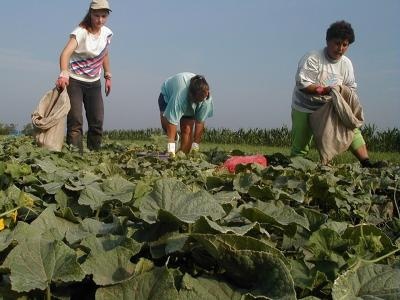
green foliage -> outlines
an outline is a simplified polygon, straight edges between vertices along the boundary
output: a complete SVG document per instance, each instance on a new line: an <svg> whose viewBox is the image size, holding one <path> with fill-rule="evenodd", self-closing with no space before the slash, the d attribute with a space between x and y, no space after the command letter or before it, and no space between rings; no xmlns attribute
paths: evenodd
<svg viewBox="0 0 400 300"><path fill-rule="evenodd" d="M6 124L0 123L0 135L6 135L15 134L13 133L17 132L17 124L12 123L8 124Z"/></svg>
<svg viewBox="0 0 400 300"><path fill-rule="evenodd" d="M369 150L374 151L389 151L400 152L400 129L396 128L381 130L377 129L376 125L372 124L367 124L361 128L361 131L369 149Z"/></svg>
<svg viewBox="0 0 400 300"><path fill-rule="evenodd" d="M267 129L257 128L243 129L233 130L225 128L206 128L203 138L203 142L208 143L233 145L231 144L246 145L267 145L271 147L291 147L291 131L286 125L280 128ZM397 128L378 130L376 125L367 124L360 129L366 142L367 146L370 151L385 152L400 152L400 129ZM103 134L111 140L152 140L155 136L159 136L163 134L162 129L152 128L147 129L135 130L113 130L107 131Z"/></svg>
<svg viewBox="0 0 400 300"><path fill-rule="evenodd" d="M34 134L34 128L32 123L27 123L29 124L24 125L23 130L22 128L21 133L27 136L33 136Z"/></svg>
<svg viewBox="0 0 400 300"><path fill-rule="evenodd" d="M163 156L158 145L140 146L132 144L106 143L101 151L79 153L67 147L61 152L55 153L36 147L31 137L5 137L0 144L0 218L4 225L0 233L0 297L29 298L46 298L132 299L314 299L380 298L395 299L400 298L399 283L400 242L399 199L400 164L394 163L383 169L364 169L357 163L326 167L303 158L291 159L282 154L276 154L267 168L252 165L239 167L236 174L230 173L221 166L231 152L214 149L186 156L182 154L172 158Z"/></svg>

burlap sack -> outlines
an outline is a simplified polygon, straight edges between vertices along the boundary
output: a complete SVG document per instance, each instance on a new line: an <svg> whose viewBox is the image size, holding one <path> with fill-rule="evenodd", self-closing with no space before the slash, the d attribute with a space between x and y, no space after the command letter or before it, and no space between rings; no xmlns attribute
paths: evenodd
<svg viewBox="0 0 400 300"><path fill-rule="evenodd" d="M337 155L347 150L353 141L354 133L354 129L362 126L364 121L363 110L358 98L356 92L345 86L338 86L333 88L330 94L331 101L322 106L321 108L310 115L310 123L314 136L315 143L319 152L322 164L327 164Z"/></svg>
<svg viewBox="0 0 400 300"><path fill-rule="evenodd" d="M70 109L70 101L66 88L61 93L55 88L45 93L45 94L41 99L36 109L32 114L32 123L35 129L35 139L39 146L46 148L52 151L61 151L64 141L67 115Z"/></svg>

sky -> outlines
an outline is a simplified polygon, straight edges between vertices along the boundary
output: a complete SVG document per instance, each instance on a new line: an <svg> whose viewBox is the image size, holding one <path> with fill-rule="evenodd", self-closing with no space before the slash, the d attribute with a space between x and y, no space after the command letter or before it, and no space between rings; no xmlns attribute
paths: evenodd
<svg viewBox="0 0 400 300"><path fill-rule="evenodd" d="M161 85L166 78L179 72L188 71L205 76L210 86L214 101L214 116L206 121L207 127L238 129L291 127L290 113L291 98L298 61L306 52L323 48L326 44L325 35L330 24L339 20L346 20L352 24L356 38L346 54L353 62L359 94L367 124L374 124L380 129L400 127L400 17L400 0L205 0L201 1L187 0L110 0L112 12L107 23L114 33L110 49L110 54L113 83L111 94L104 98L105 108L104 129L139 129L160 127L157 101ZM67 41L70 33L84 17L89 6L90 0L44 0L26 1L3 1L0 13L0 89L0 123L16 123L20 128L31 122L31 115L44 93L54 87L59 71L59 56Z"/></svg>

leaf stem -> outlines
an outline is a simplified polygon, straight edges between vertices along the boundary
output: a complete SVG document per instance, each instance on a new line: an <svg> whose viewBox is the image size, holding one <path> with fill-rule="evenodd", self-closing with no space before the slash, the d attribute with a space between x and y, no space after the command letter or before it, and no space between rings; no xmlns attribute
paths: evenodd
<svg viewBox="0 0 400 300"><path fill-rule="evenodd" d="M50 286L48 285L46 289L46 300L51 300L51 295Z"/></svg>
<svg viewBox="0 0 400 300"><path fill-rule="evenodd" d="M100 210L100 208L98 208L95 215L96 220L99 220Z"/></svg>
<svg viewBox="0 0 400 300"><path fill-rule="evenodd" d="M397 182L395 187L394 190L394 204L395 204L398 216L400 219L400 211L397 203L396 196L397 189L398 185L398 182Z"/></svg>
<svg viewBox="0 0 400 300"><path fill-rule="evenodd" d="M9 214L19 209L20 208L22 207L17 206L19 207L14 208L10 210L0 214L0 218L1 218L8 215Z"/></svg>
<svg viewBox="0 0 400 300"><path fill-rule="evenodd" d="M348 268L351 269L358 269L361 265L361 263L366 263L370 264L376 263L390 256L395 254L396 252L400 251L400 248L398 248L382 256L375 259L370 260L362 259L364 258L359 258L353 265Z"/></svg>
<svg viewBox="0 0 400 300"><path fill-rule="evenodd" d="M360 260L363 262L368 263L376 263L394 254L399 251L400 251L400 248L396 249L382 256L372 260L365 260L361 258Z"/></svg>

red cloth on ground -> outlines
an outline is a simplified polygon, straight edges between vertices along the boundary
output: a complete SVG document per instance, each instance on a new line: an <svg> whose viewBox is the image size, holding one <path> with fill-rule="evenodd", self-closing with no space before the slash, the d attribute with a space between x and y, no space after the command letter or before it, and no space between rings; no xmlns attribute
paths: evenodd
<svg viewBox="0 0 400 300"><path fill-rule="evenodd" d="M233 156L226 160L223 165L230 171L228 172L234 173L235 171L236 165L241 164L245 164L243 165L250 164L258 164L264 167L267 167L267 160L265 156L263 155L250 155L248 156Z"/></svg>

